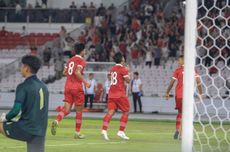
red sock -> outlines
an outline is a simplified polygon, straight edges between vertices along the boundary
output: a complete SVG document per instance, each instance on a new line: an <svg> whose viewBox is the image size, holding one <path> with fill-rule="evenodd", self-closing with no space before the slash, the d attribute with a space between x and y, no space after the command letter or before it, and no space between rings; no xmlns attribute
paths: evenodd
<svg viewBox="0 0 230 152"><path fill-rule="evenodd" d="M176 130L179 131L181 126L181 122L182 114L180 112L178 115L177 113L176 122Z"/></svg>
<svg viewBox="0 0 230 152"><path fill-rule="evenodd" d="M122 114L120 121L120 131L124 131L126 127L126 125L128 121L128 114Z"/></svg>
<svg viewBox="0 0 230 152"><path fill-rule="evenodd" d="M69 114L70 112L63 108L61 109L60 110L60 111L56 117L56 119L58 122L62 121L63 117Z"/></svg>
<svg viewBox="0 0 230 152"><path fill-rule="evenodd" d="M82 123L82 112L76 112L76 118L75 116L76 120L75 131L78 132L80 132L81 127Z"/></svg>
<svg viewBox="0 0 230 152"><path fill-rule="evenodd" d="M108 128L109 123L112 118L112 115L111 115L107 113L104 118L103 120L103 124L102 128L103 130L107 130Z"/></svg>

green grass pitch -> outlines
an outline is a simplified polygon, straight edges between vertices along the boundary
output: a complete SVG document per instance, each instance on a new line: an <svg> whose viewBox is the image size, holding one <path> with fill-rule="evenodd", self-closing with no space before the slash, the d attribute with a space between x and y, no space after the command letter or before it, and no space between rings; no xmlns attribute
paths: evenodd
<svg viewBox="0 0 230 152"><path fill-rule="evenodd" d="M169 121L160 121L138 120L129 120L126 132L130 139L129 141L125 141L116 136L116 132L118 131L119 127L119 120L113 119L110 124L108 132L109 133L110 141L104 141L100 133L101 129L102 121L101 119L90 119L88 118L83 120L82 133L87 137L84 139L74 139L74 130L75 122L74 118L68 118L63 120L58 128L56 136L52 136L50 132L50 125L52 120L52 117L49 121L49 126L47 131L46 144L46 152L180 152L181 141L177 140L173 140L173 135L175 127L175 122ZM25 143L5 138L0 134L0 152L26 152L26 145ZM224 150L224 152L228 149L229 145L225 144L221 146ZM210 150L204 148L205 152L209 152ZM208 134L213 134L213 132L209 130ZM228 123L225 127L229 128L230 126ZM212 146L216 145L216 144L211 141ZM226 137L228 138L230 142L230 136ZM205 139L202 141L206 141Z"/></svg>
<svg viewBox="0 0 230 152"><path fill-rule="evenodd" d="M130 139L129 141L125 141L120 139L116 134L119 128L119 120L112 120L110 124L108 132L111 141L104 141L100 133L102 122L102 120L96 119L83 119L82 133L87 137L84 139L74 139L74 130L75 122L73 118L69 118L63 120L58 128L56 136L52 136L50 132L50 126L47 131L46 144L46 152L170 152L180 152L180 140L173 140L172 138L174 131L174 122L149 121L139 120L129 120L126 132ZM26 152L26 144L22 142L17 141L5 138L0 134L0 152ZM49 126L51 123L52 119L49 120Z"/></svg>

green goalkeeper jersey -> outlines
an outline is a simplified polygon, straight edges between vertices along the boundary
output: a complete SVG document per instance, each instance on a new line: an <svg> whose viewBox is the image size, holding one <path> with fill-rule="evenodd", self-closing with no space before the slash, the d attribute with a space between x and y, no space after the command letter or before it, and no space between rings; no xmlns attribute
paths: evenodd
<svg viewBox="0 0 230 152"><path fill-rule="evenodd" d="M16 92L15 103L21 103L21 116L18 123L21 128L27 132L33 135L41 136L45 136L46 132L48 117L48 113L49 95L48 90L45 84L38 79L36 75L33 75L25 80L25 81L17 86Z"/></svg>

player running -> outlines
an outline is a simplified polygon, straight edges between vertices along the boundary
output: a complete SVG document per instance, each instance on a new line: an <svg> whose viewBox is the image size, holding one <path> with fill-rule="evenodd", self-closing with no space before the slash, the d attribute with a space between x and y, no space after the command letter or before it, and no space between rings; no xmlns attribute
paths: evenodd
<svg viewBox="0 0 230 152"><path fill-rule="evenodd" d="M52 135L56 135L56 130L58 126L59 122L61 122L64 116L67 116L70 112L71 109L73 105L75 105L76 113L76 119L75 134L75 138L83 139L85 135L81 135L80 131L82 122L82 114L84 101L84 93L82 85L82 82L86 87L90 88L90 84L84 79L83 75L83 71L86 64L85 59L84 61L85 52L84 48L85 48L84 44L76 44L74 48L75 48L76 55L69 60L66 65L64 71L65 76L66 74L66 80L64 94L64 107L59 108L59 112L55 119L52 123L51 130Z"/></svg>
<svg viewBox="0 0 230 152"><path fill-rule="evenodd" d="M128 68L124 66L125 62L124 58L120 52L119 52L114 55L114 60L116 64L116 65L112 67L110 71L111 77L111 84L110 89L108 95L108 111L103 120L103 124L101 133L103 136L105 140L109 140L108 134L107 133L107 129L110 121L116 110L119 109L122 111L122 115L120 121L120 128L117 134L120 138L127 140L130 138L126 136L124 132L128 120L128 116L130 108L129 102L128 98L126 94L126 87L125 83L129 83L130 82L130 78Z"/></svg>
<svg viewBox="0 0 230 152"><path fill-rule="evenodd" d="M182 56L180 56L178 60L179 67L175 70L173 76L167 89L165 96L167 101L169 98L169 93L174 84L174 83L177 79L177 83L175 93L175 97L176 105L175 109L179 110L176 118L176 130L174 135L174 139L180 139L181 135L181 127L182 111L183 93L183 82L184 64L184 57ZM195 70L195 76L197 84L199 95L200 100L202 100L202 90L201 81L199 76Z"/></svg>

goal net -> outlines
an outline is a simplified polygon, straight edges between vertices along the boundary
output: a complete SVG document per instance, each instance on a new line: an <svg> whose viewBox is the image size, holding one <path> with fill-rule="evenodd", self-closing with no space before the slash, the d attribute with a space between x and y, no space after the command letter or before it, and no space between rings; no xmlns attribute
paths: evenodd
<svg viewBox="0 0 230 152"><path fill-rule="evenodd" d="M230 152L230 80L230 0L197 0L198 7L197 16L197 28L196 33L197 37L196 42L195 66L201 78L203 89L203 101L201 102L194 97L193 137L193 151L198 152ZM199 94L196 90L194 94Z"/></svg>

